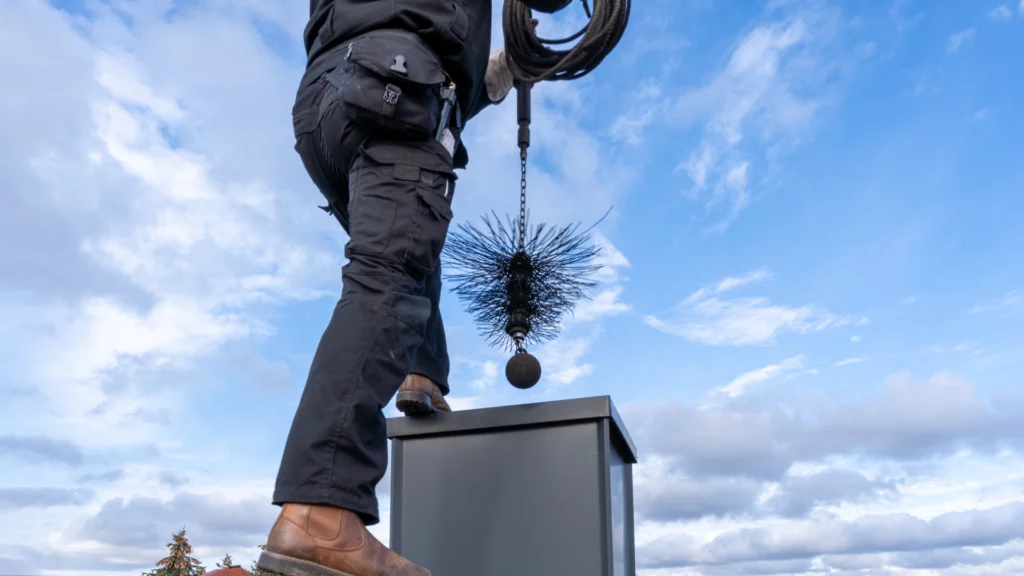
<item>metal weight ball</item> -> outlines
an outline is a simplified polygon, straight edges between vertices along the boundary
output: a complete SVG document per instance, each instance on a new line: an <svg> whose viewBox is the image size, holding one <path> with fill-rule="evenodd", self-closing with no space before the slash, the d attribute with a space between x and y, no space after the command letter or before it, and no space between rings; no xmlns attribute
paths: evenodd
<svg viewBox="0 0 1024 576"><path fill-rule="evenodd" d="M551 14L565 8L570 4L572 0L519 0L532 10L544 13Z"/></svg>
<svg viewBox="0 0 1024 576"><path fill-rule="evenodd" d="M534 356L524 351L515 354L508 362L506 366L506 377L510 384L519 389L525 390L533 387L539 380L541 376L541 366L538 360Z"/></svg>

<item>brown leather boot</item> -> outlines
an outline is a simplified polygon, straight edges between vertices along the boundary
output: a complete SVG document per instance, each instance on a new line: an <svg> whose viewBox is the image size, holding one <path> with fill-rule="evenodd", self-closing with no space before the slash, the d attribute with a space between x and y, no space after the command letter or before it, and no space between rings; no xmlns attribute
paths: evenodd
<svg viewBox="0 0 1024 576"><path fill-rule="evenodd" d="M286 576L431 576L429 571L410 562L383 545L367 530L361 518L355 513L348 510L325 505L285 504L269 536L266 550L261 555L257 565L260 569Z"/></svg>
<svg viewBox="0 0 1024 576"><path fill-rule="evenodd" d="M429 414L438 411L451 412L451 409L445 399L438 385L428 378L418 374L409 374L398 391L396 402L396 408L407 415Z"/></svg>

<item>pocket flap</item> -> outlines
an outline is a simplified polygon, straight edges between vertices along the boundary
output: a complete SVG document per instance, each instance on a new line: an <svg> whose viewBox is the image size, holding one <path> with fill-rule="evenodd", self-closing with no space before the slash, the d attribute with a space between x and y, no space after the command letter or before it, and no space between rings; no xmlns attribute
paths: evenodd
<svg viewBox="0 0 1024 576"><path fill-rule="evenodd" d="M456 180L456 175L449 163L436 149L419 143L405 142L399 144L383 143L378 142L364 146L361 151L364 156L377 164L392 165L411 165L421 169L443 174Z"/></svg>
<svg viewBox="0 0 1024 576"><path fill-rule="evenodd" d="M412 83L422 85L441 85L446 79L446 75L438 59L429 48L418 36L399 31L382 30L363 35L352 41L347 58L356 63L372 70L379 75L399 83Z"/></svg>
<svg viewBox="0 0 1024 576"><path fill-rule="evenodd" d="M450 206L445 198L438 194L422 187L418 187L417 192L422 199L442 218L447 221L451 221L453 217L453 213Z"/></svg>

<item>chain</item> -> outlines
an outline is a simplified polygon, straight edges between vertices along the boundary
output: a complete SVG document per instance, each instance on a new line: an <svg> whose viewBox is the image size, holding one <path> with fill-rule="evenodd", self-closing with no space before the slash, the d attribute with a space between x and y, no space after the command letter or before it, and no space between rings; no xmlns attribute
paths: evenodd
<svg viewBox="0 0 1024 576"><path fill-rule="evenodd" d="M527 149L525 146L521 148L521 192L519 232L519 246L520 250L524 249L525 244L526 226L526 182L527 160Z"/></svg>

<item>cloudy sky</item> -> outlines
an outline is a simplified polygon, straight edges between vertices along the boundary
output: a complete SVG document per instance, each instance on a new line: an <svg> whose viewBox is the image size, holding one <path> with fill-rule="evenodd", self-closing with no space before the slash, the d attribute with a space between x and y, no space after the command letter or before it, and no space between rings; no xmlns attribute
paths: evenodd
<svg viewBox="0 0 1024 576"><path fill-rule="evenodd" d="M546 378L531 392L514 391L502 378L503 354L488 348L456 299L443 303L452 351L452 404L456 409L611 394L642 454L635 472L638 569L643 576L762 574L1019 574L1024 572L1024 237L1024 74L1024 6L1004 0L929 2L924 0L735 2L648 0L635 3L631 27L616 52L591 77L536 89L530 204L535 221L590 223L614 206L596 238L605 247L602 283L555 341L537 350ZM0 9L0 183L0 574L137 574L162 556L171 533L185 525L199 557L210 567L226 552L248 565L277 513L269 503L280 454L314 349L339 293L345 234L315 206L320 200L292 148L290 109L304 62L300 39L306 4L283 0L2 0ZM468 129L471 162L462 176L454 210L459 223L517 210L518 170L512 103L482 113ZM580 22L579 4L544 30L564 29ZM373 530L386 542L387 521Z"/></svg>

